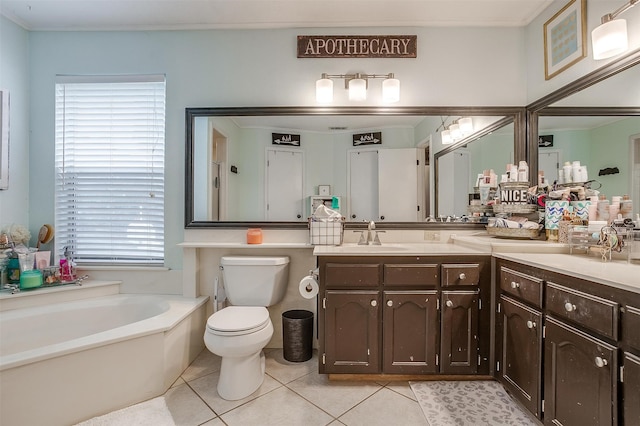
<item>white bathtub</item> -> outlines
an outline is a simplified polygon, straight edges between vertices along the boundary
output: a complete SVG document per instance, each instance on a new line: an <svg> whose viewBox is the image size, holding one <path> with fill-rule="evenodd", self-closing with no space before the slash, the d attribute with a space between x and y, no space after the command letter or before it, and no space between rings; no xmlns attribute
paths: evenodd
<svg viewBox="0 0 640 426"><path fill-rule="evenodd" d="M160 395L165 392L204 347L202 338L206 321L206 297L192 299L178 296L134 295L120 294L36 307L3 311L0 316L0 425L68 425Z"/></svg>

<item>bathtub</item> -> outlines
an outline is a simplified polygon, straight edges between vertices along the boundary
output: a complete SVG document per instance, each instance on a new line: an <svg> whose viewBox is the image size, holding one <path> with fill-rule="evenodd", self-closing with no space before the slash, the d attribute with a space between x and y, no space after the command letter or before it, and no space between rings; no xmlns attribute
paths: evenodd
<svg viewBox="0 0 640 426"><path fill-rule="evenodd" d="M68 425L158 396L165 392L204 347L203 337L206 320L206 302L209 297L185 298L179 296L118 294L87 299L5 311L0 314L0 425Z"/></svg>

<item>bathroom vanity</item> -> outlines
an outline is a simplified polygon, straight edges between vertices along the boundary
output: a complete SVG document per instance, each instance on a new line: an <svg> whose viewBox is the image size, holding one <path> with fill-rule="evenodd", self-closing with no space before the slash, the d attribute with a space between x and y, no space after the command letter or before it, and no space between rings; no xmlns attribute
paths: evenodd
<svg viewBox="0 0 640 426"><path fill-rule="evenodd" d="M490 256L448 244L439 244L434 252L449 252L437 255L411 254L421 250L415 245L394 251L382 246L381 253L371 250L365 254L352 254L357 248L328 248L323 251L332 254L318 256L320 294L318 314L319 368L321 373L335 374L470 375L488 375L490 370Z"/></svg>
<svg viewBox="0 0 640 426"><path fill-rule="evenodd" d="M407 245L397 244L385 249L346 247L316 247L320 286L318 314L319 371L335 377L381 378L385 375L428 376L454 380L473 377L493 376L538 419L549 425L595 425L640 424L640 266L619 262L602 263L599 258L555 253L538 253L524 242L519 252L512 252L513 243L509 243L509 253L501 253L501 242L478 245L478 253L469 244Z"/></svg>

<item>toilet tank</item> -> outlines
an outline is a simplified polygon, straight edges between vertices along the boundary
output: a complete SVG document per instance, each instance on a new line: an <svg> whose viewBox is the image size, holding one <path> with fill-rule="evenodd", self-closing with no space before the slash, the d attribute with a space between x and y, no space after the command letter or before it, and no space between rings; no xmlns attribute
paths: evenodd
<svg viewBox="0 0 640 426"><path fill-rule="evenodd" d="M288 285L289 257L285 256L225 256L220 259L225 291L230 304L238 306L270 306L279 302L283 299Z"/></svg>

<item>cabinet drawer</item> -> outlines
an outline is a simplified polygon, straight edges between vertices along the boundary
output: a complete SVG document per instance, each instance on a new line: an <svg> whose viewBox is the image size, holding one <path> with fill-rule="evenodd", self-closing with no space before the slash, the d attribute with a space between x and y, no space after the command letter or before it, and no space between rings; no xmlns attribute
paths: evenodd
<svg viewBox="0 0 640 426"><path fill-rule="evenodd" d="M640 309L632 306L626 305L623 317L623 340L632 348L640 352Z"/></svg>
<svg viewBox="0 0 640 426"><path fill-rule="evenodd" d="M438 264L384 264L384 285L409 285L432 286L436 286L438 282Z"/></svg>
<svg viewBox="0 0 640 426"><path fill-rule="evenodd" d="M380 282L380 264L357 264L327 263L325 273L325 283L326 287L376 287Z"/></svg>
<svg viewBox="0 0 640 426"><path fill-rule="evenodd" d="M515 271L505 267L501 267L500 274L500 286L502 291L532 304L540 308L542 305L543 280L538 278Z"/></svg>
<svg viewBox="0 0 640 426"><path fill-rule="evenodd" d="M480 272L480 264L442 264L442 287L454 286L477 285L479 284Z"/></svg>
<svg viewBox="0 0 640 426"><path fill-rule="evenodd" d="M565 318L586 327L614 340L618 339L617 315L619 306L617 303L562 286L551 282L547 282L546 303L547 310L555 314L560 317Z"/></svg>

